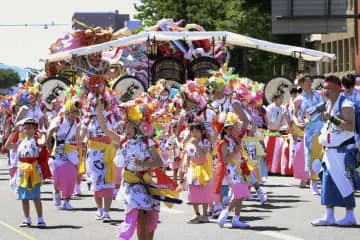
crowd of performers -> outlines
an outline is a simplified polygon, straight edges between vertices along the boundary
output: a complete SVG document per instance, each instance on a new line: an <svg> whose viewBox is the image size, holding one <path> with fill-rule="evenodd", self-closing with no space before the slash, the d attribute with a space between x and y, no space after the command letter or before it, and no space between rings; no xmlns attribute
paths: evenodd
<svg viewBox="0 0 360 240"><path fill-rule="evenodd" d="M39 187L47 179L53 183L54 193L53 202L56 207L68 210L72 209L71 196L81 194L80 184L84 178L93 192L97 209L96 220L111 223L110 208L113 200L121 193L124 200L125 218L118 231L118 239L131 239L136 229L139 239L152 239L157 226L161 201L168 207L181 203L179 192L186 191L195 216L187 221L191 223L206 223L213 219L220 227L224 226L229 215L233 214L231 225L234 229L250 227L240 219L242 201L256 198L250 193L253 187L260 205L267 201L267 196L261 187L269 172L291 175L300 180L300 188L310 184L312 193L321 195L321 204L326 207L325 217L311 223L315 225L355 225L356 221L353 212L355 205L354 191L359 187L356 157L359 141L355 114L360 104L360 92L355 88L356 76L348 75L341 79L333 76L326 77L323 93L312 90L312 77L305 75L300 77L296 85L291 90L291 100L287 105L283 105L283 94L281 90L274 93L272 104L263 107L262 85L228 73L225 66L208 79L202 78L187 82L180 90L171 88L166 80L162 80L132 101L119 104L114 91L107 88L105 79L100 76L92 76L85 81L82 90L79 86L68 88L63 101L54 101L48 106L41 101L41 95L37 84L25 83L15 94L2 100L2 124L4 135L3 152L9 155L10 184L21 202L25 219L20 226L25 227L32 225L29 200L33 200L38 217L37 226L45 227ZM334 207L346 207L346 216L337 222L334 216Z"/></svg>

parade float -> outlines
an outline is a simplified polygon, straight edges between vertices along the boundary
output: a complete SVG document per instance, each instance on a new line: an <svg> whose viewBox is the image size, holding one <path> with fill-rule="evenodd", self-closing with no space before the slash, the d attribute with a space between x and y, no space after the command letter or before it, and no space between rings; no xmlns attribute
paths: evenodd
<svg viewBox="0 0 360 240"><path fill-rule="evenodd" d="M94 75L102 75L107 81L108 86L114 90L119 101L124 102L132 99L140 93L145 91L160 79L167 79L174 88L180 88L188 79L206 78L211 76L210 70L218 70L223 64L228 62L230 57L227 47L232 45L256 49L294 57L309 61L328 61L335 58L334 54L288 45L279 44L261 40L230 32L212 31L207 31L202 27L196 24L188 24L184 25L183 21L176 22L171 19L163 19L153 26L145 27L143 32L133 34L130 29L125 28L114 32L111 28L89 27L82 23L86 30L76 30L59 39L51 45L49 55L41 59L45 64L45 74L42 78L42 94L44 102L49 103L55 99L63 99L64 90L71 85L86 88L86 77Z"/></svg>

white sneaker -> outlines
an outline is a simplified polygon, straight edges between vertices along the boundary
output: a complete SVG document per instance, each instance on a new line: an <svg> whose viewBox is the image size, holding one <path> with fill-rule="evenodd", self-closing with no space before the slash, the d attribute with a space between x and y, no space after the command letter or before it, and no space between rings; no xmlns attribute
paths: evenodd
<svg viewBox="0 0 360 240"><path fill-rule="evenodd" d="M250 194L247 200L250 201L254 201L255 199L255 197L251 194Z"/></svg>
<svg viewBox="0 0 360 240"><path fill-rule="evenodd" d="M257 191L257 194L260 201L261 205L265 203L268 199L267 195L265 194L261 188L260 187Z"/></svg>
<svg viewBox="0 0 360 240"><path fill-rule="evenodd" d="M219 225L222 229L223 227L226 222L229 215L229 212L227 210L223 210L220 214L216 222L217 222L218 226Z"/></svg>
<svg viewBox="0 0 360 240"><path fill-rule="evenodd" d="M320 195L320 191L317 184L317 181L313 180L311 180L311 182L310 187L313 195Z"/></svg>
<svg viewBox="0 0 360 240"><path fill-rule="evenodd" d="M228 205L230 201L230 197L228 196L224 196L223 199L223 203L224 205Z"/></svg>
<svg viewBox="0 0 360 240"><path fill-rule="evenodd" d="M75 197L76 196L80 196L81 194L81 189L80 185L76 185L74 192Z"/></svg>
<svg viewBox="0 0 360 240"><path fill-rule="evenodd" d="M63 207L61 207L65 210L72 210L73 208L71 204L67 201L64 201Z"/></svg>
<svg viewBox="0 0 360 240"><path fill-rule="evenodd" d="M335 218L331 218L333 219L321 219L314 221L313 221L310 223L314 226L331 226L335 225Z"/></svg>
<svg viewBox="0 0 360 240"><path fill-rule="evenodd" d="M335 222L337 223L334 223L338 226L353 226L357 225L356 219L354 218L346 218L346 217L342 219Z"/></svg>
<svg viewBox="0 0 360 240"><path fill-rule="evenodd" d="M242 222L239 220L233 220L232 223L232 228L246 228L250 227L250 225L246 223Z"/></svg>
<svg viewBox="0 0 360 240"><path fill-rule="evenodd" d="M61 200L59 195L57 194L55 194L54 198L53 202L54 200L54 206L59 207L61 206Z"/></svg>

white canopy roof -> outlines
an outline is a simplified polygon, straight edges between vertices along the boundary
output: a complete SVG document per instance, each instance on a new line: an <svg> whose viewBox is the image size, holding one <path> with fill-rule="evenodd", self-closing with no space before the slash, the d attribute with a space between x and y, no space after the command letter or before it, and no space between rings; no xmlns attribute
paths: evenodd
<svg viewBox="0 0 360 240"><path fill-rule="evenodd" d="M80 56L102 51L109 48L114 48L143 43L149 39L159 41L188 40L201 40L206 39L218 41L226 40L227 44L257 49L298 58L301 57L306 61L328 61L337 57L333 54L300 47L275 43L270 42L249 37L239 34L229 32L215 31L210 31L208 32L144 32L134 35L100 44L88 46L49 55L41 60L47 62L55 62L72 58L72 56Z"/></svg>

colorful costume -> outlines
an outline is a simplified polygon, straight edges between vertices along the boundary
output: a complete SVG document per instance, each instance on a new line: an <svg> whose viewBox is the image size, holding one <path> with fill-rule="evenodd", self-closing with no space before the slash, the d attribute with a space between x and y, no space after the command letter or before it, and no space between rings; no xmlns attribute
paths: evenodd
<svg viewBox="0 0 360 240"><path fill-rule="evenodd" d="M266 135L268 136L265 139L265 145L267 146L266 151L267 152L266 157L266 163L268 171L272 173L276 173L281 174L281 154L284 140L281 136L285 134L286 127L285 122L285 115L289 115L287 109L283 106L277 106L274 102L267 107L267 111L266 115L268 120L268 127L269 131Z"/></svg>
<svg viewBox="0 0 360 240"><path fill-rule="evenodd" d="M316 174L312 169L312 165L315 160L321 159L321 147L319 143L318 138L321 129L323 125L322 121L320 120L320 116L314 118L310 121L305 124L304 137L305 170L305 172L309 175L312 180L318 180L319 178ZM307 93L303 91L299 97L295 99L295 104L298 104L300 100L300 107L297 118L299 122L305 122L305 116L310 108L315 106L323 102L323 100L319 93L315 91L312 91L312 95L313 99L311 100Z"/></svg>
<svg viewBox="0 0 360 240"><path fill-rule="evenodd" d="M154 183L151 177L151 173L149 168L135 165L131 162L132 157L137 157L142 161L152 161L151 156L148 150L151 147L155 146L155 144L152 140L144 138L139 134L132 139L128 139L123 141L117 153L117 159L118 167L123 167L123 184L125 204L125 210L126 214L124 222L121 225L119 231L119 239L131 239L137 225L139 210L146 211L146 229L148 232L152 232L156 229L159 217L160 206L160 202L152 197L155 195L177 197L176 193L166 189L152 188L146 185Z"/></svg>
<svg viewBox="0 0 360 240"><path fill-rule="evenodd" d="M36 199L40 198L40 186L43 181L43 177L40 165L38 164L39 152L39 147L38 147L34 137L24 138L19 145L17 149L17 153L19 161L18 168L16 174L16 180L18 187L19 199L22 200L32 199Z"/></svg>
<svg viewBox="0 0 360 240"><path fill-rule="evenodd" d="M346 159L351 151L356 150L354 132L346 131L329 122L321 129L321 134L319 139L321 144L325 147L323 158L322 188L321 197L321 205L335 206L349 208L354 208L355 204L354 189L352 179L347 177L352 175L348 172L348 164ZM341 110L339 107L339 97L335 103L331 112L331 116L341 116ZM354 107L350 100L345 100L340 108L349 107Z"/></svg>
<svg viewBox="0 0 360 240"><path fill-rule="evenodd" d="M199 204L205 204L214 201L219 200L213 198L213 184L210 184L210 182L213 177L213 169L212 158L210 154L210 142L205 139L201 139L197 144L199 148L208 148L209 150L206 157L201 157L199 153L196 151L196 147L192 143L188 143L185 147L185 152L188 159L189 165L186 178L189 186L189 192L188 199L190 203Z"/></svg>
<svg viewBox="0 0 360 240"><path fill-rule="evenodd" d="M224 145L225 143L230 153L234 151L235 144L234 140L225 135L225 138L219 142L218 147L219 156L217 170L216 191L220 191L219 184L225 176L233 192L235 200L240 199L245 199L249 197L250 193L248 187L248 183L250 180L250 171L247 167L247 164L242 161L242 157L240 153L235 156L231 163L226 163L223 158L223 155L221 151L223 143Z"/></svg>
<svg viewBox="0 0 360 240"><path fill-rule="evenodd" d="M58 129L56 135L55 148L50 160L49 165L53 175L54 181L54 187L62 193L63 198L69 198L72 196L76 182L76 178L78 173L79 159L79 148L76 141L76 130L79 120L74 120L71 124L68 119L63 117L57 117L53 123Z"/></svg>
<svg viewBox="0 0 360 240"><path fill-rule="evenodd" d="M115 177L116 176L115 165L113 161L116 153L115 149L110 138L105 136L99 125L95 115L93 107L90 108L89 114L85 123L88 138L87 153L86 168L87 172L91 179L94 186L95 196L97 198L102 197L109 198L113 198L113 192ZM113 128L114 119L110 117L106 117L105 120L107 125L109 129ZM107 116L107 115L104 111L104 115Z"/></svg>

